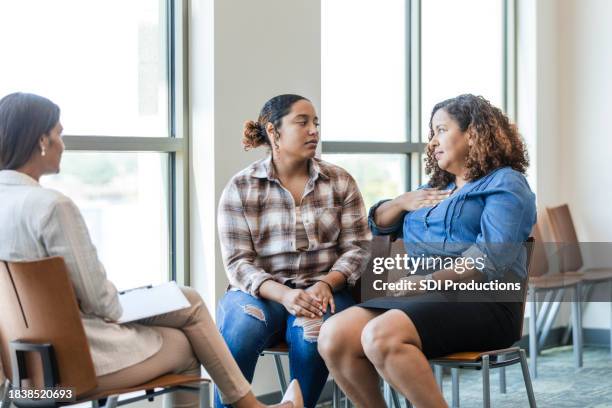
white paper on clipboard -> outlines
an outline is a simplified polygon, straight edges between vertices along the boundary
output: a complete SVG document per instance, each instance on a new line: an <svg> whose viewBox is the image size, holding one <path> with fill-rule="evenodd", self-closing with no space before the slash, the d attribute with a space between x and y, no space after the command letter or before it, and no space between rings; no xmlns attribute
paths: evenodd
<svg viewBox="0 0 612 408"><path fill-rule="evenodd" d="M119 300L123 310L123 314L117 323L127 323L146 318L179 310L190 306L189 302L175 282L171 281L157 286L152 286L139 288L128 290L119 294Z"/></svg>

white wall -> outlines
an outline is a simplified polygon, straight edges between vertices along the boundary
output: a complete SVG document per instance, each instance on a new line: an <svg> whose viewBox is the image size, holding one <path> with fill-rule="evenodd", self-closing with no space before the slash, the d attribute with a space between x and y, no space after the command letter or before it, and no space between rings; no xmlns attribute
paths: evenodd
<svg viewBox="0 0 612 408"><path fill-rule="evenodd" d="M191 260L192 284L204 295L211 311L224 292L227 282L220 255L216 231L216 209L222 190L232 175L267 153L263 148L250 152L244 152L241 145L242 127L245 120L256 120L260 109L270 97L283 93L297 93L309 98L319 110L321 89L320 61L321 49L320 0L193 0L191 4L190 30L191 34L191 99L193 114L191 129L192 170L191 175L191 227L192 231ZM272 359L268 357L259 363L255 378L254 389L256 393L270 392L279 389L273 371Z"/></svg>
<svg viewBox="0 0 612 408"><path fill-rule="evenodd" d="M562 141L561 154L563 164L560 175L567 187L562 189L561 200L569 202L574 217L581 221L577 227L581 241L612 241L612 215L609 210L612 199L612 184L606 176L612 173L612 128L610 124L612 110L612 2L608 0L559 0L559 25L562 29L558 29L559 55L559 136Z"/></svg>
<svg viewBox="0 0 612 408"><path fill-rule="evenodd" d="M609 209L612 201L612 185L605 176L612 173L612 141L609 123L612 92L612 24L612 1L605 0L519 0L518 61L519 110L518 115L519 126L530 145L539 207L554 206L569 202L580 242L612 242L612 216ZM608 328L610 324L610 307L608 303L592 303L587 307L583 325L588 328ZM562 313L556 325L565 325L567 314Z"/></svg>
<svg viewBox="0 0 612 408"><path fill-rule="evenodd" d="M559 99L558 121L560 145L560 160L562 164L559 174L562 184L558 202L568 202L574 218L579 239L583 242L612 242L612 184L608 176L612 173L612 127L610 123L612 115L612 2L608 0L558 0L558 78L557 83ZM611 323L610 305L606 303L593 303L587 308L584 319L584 327L608 328ZM611 290L604 286L600 290Z"/></svg>

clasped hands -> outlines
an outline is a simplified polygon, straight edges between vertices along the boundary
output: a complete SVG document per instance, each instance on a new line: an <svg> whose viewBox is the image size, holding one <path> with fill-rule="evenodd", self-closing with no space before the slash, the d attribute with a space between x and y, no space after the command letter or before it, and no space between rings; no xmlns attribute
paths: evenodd
<svg viewBox="0 0 612 408"><path fill-rule="evenodd" d="M290 289L282 296L282 304L291 314L297 317L307 317L311 318L322 317L329 307L332 314L335 313L335 305L330 285L322 281L320 281L305 289Z"/></svg>

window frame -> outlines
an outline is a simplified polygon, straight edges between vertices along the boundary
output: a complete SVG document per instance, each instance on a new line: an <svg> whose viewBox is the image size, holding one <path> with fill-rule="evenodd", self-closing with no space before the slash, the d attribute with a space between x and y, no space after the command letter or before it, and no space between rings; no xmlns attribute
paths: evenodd
<svg viewBox="0 0 612 408"><path fill-rule="evenodd" d="M190 285L189 254L189 125L190 121L188 77L188 31L187 27L188 9L187 0L165 0L160 6L165 9L166 36L164 42L167 65L168 101L168 136L156 137L88 135L70 134L63 136L66 151L103 152L154 152L168 155L167 193L169 253L168 279L175 280L181 285Z"/></svg>
<svg viewBox="0 0 612 408"><path fill-rule="evenodd" d="M406 39L406 82L407 132L404 142L367 142L345 141L322 141L322 154L368 154L385 153L402 154L406 156L406 182L405 191L411 191L423 183L422 158L427 143L420 142L421 124L421 0L406 0L406 13L405 20L407 24L405 31ZM502 72L502 81L503 109L514 121L517 109L516 104L517 83L516 50L517 45L516 32L516 0L503 0L502 25L502 47L503 53Z"/></svg>

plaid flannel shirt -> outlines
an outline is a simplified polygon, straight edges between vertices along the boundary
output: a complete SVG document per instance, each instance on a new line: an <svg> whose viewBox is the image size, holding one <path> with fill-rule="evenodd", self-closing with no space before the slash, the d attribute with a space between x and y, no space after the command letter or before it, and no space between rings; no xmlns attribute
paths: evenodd
<svg viewBox="0 0 612 408"><path fill-rule="evenodd" d="M290 282L297 287L308 287L331 271L338 271L346 277L348 284L354 284L369 261L371 236L362 197L354 179L342 168L318 159L311 159L309 166L309 177L300 206L309 245L307 250L296 250L296 223L295 204L291 193L280 184L271 161L271 156L256 162L233 177L224 190L218 207L218 226L223 260L232 288L236 288L257 297L262 283L267 280L274 280L284 284Z"/></svg>

